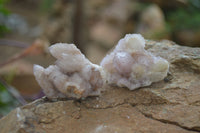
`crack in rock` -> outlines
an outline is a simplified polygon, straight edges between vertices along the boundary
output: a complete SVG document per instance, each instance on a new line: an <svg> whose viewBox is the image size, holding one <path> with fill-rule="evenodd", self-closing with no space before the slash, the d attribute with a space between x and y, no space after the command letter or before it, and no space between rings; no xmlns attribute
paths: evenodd
<svg viewBox="0 0 200 133"><path fill-rule="evenodd" d="M200 133L200 128L198 127L189 128L185 126L180 125L178 122L166 120L164 119L158 119L152 116L152 114L148 114L143 112L139 109L138 109L136 105L136 108L138 111L139 112L147 118L152 119L156 121L158 121L165 124L169 124L177 126L188 131L192 131L199 132Z"/></svg>

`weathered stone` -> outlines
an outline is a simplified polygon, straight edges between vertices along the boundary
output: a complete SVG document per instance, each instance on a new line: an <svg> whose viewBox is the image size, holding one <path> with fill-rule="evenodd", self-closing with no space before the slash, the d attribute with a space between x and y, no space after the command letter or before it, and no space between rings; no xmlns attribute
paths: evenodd
<svg viewBox="0 0 200 133"><path fill-rule="evenodd" d="M174 35L174 40L180 44L183 45L189 46L200 47L200 31L191 30L185 29L186 30L181 30L176 32Z"/></svg>
<svg viewBox="0 0 200 133"><path fill-rule="evenodd" d="M199 118L200 114L199 115L200 109L198 106L186 105L156 105L146 106L144 107L143 105L137 107L144 115L153 119L166 123L170 123L176 125L177 125L183 128L196 130L200 130L200 122Z"/></svg>
<svg viewBox="0 0 200 133"><path fill-rule="evenodd" d="M122 133L142 132L147 133L151 132L162 133L191 133L200 131L200 85L200 48L194 48L179 46L169 41L156 42L152 41L146 41L146 49L156 56L160 56L168 60L170 67L168 75L164 80L153 84L150 86L131 91L125 88L109 87L98 97L89 97L84 100L80 101L65 100L61 101L60 100L52 102L44 98L36 101L25 106L16 109L0 120L0 125L1 133L13 133L17 132L22 133L30 133L35 132L39 133L46 132L50 133L53 132L60 133L67 132L74 133L72 132L105 133L115 132Z"/></svg>

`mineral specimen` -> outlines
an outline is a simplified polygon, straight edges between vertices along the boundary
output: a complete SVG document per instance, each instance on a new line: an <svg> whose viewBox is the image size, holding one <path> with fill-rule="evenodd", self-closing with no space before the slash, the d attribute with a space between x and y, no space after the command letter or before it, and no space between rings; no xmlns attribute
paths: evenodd
<svg viewBox="0 0 200 133"><path fill-rule="evenodd" d="M145 45L145 41L143 37L139 34L127 34L124 38L120 40L114 50L103 59L101 63L106 75L105 77L108 84L112 84L116 85L120 87L126 87L132 90L143 86L147 86L151 84L152 82L156 82L162 80L167 74L169 67L169 66L168 62L164 59L160 57L156 57L144 49Z"/></svg>
<svg viewBox="0 0 200 133"><path fill-rule="evenodd" d="M46 69L38 65L34 65L34 74L39 84L43 89L47 97L51 99L56 98L77 98L77 99L100 94L101 89L105 83L112 84L116 85L120 87L126 87L132 90L143 86L147 86L154 82L161 80L166 76L169 68L168 62L164 59L160 57L156 57L144 49L145 45L145 40L141 35L137 34L127 34L124 38L120 40L114 50L103 59L100 66L91 63L80 51L74 44L69 44L59 43L54 45L49 48L50 52L57 60L54 65L51 65Z"/></svg>
<svg viewBox="0 0 200 133"><path fill-rule="evenodd" d="M38 83L43 89L43 90L47 97L51 99L56 98L78 98L76 99L83 98L89 96L95 95L99 95L100 91L100 87L101 88L103 84L102 73L101 75L102 68L99 66L91 63L80 51L74 44L69 44L59 43L54 45L53 45L49 48L50 52L57 60L54 65L50 65L49 67L45 69L42 67L38 65L34 65L34 74Z"/></svg>

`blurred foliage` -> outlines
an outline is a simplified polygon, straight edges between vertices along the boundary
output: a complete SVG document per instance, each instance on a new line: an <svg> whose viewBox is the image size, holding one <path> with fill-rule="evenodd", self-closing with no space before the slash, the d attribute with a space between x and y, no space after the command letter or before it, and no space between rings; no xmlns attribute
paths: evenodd
<svg viewBox="0 0 200 133"><path fill-rule="evenodd" d="M6 33L10 31L5 25L1 25L0 23L0 37L4 35Z"/></svg>
<svg viewBox="0 0 200 133"><path fill-rule="evenodd" d="M48 12L51 8L52 10L53 4L55 1L56 0L54 0L42 0L40 6L41 11L46 12Z"/></svg>
<svg viewBox="0 0 200 133"><path fill-rule="evenodd" d="M0 115L2 115L2 116L7 114L8 113L13 109L17 107L18 104L19 106L19 102L10 94L6 88L6 86L2 83L0 81Z"/></svg>
<svg viewBox="0 0 200 133"><path fill-rule="evenodd" d="M19 103L9 92L5 85L0 81L0 117L7 114L8 113L13 109L17 107L19 104ZM8 0L0 0L0 15L4 16L8 16L10 13L10 11L6 8L6 4L10 1ZM6 33L10 31L5 25L0 23L0 37L4 35Z"/></svg>
<svg viewBox="0 0 200 133"><path fill-rule="evenodd" d="M10 14L10 11L4 6L10 1L8 0L0 0L0 15L2 15L6 16ZM5 25L1 24L0 25L0 37L4 35L5 33L9 32L9 30Z"/></svg>
<svg viewBox="0 0 200 133"><path fill-rule="evenodd" d="M4 15L9 15L10 13L10 12L5 6L8 2L10 0L0 0L0 13L2 13Z"/></svg>
<svg viewBox="0 0 200 133"><path fill-rule="evenodd" d="M168 36L171 32L171 26L167 23L165 23L165 28L157 32L153 32L151 36L151 38L155 40L160 39L167 38Z"/></svg>
<svg viewBox="0 0 200 133"><path fill-rule="evenodd" d="M170 27L172 31L189 30L187 29L195 30L199 30L200 26L200 0L190 0L187 6L185 7L179 8L174 11L168 13L167 16Z"/></svg>

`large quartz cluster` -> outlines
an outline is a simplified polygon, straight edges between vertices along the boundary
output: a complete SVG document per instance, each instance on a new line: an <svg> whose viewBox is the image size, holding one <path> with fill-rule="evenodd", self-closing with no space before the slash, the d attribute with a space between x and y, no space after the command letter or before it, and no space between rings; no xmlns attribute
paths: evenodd
<svg viewBox="0 0 200 133"><path fill-rule="evenodd" d="M156 57L144 49L145 45L145 41L143 37L139 34L127 34L124 38L120 40L114 50L109 54L102 60L101 65L103 68L105 72L106 76L105 76L108 83L108 84L112 84L116 85L120 87L126 87L132 90L143 86L147 86L151 84L152 82L156 82L162 80L167 74L169 66L168 62L164 59L160 57Z"/></svg>
<svg viewBox="0 0 200 133"><path fill-rule="evenodd" d="M34 74L40 86L42 87L44 92L47 97L51 99L56 98L76 98L78 99L84 97L96 95L99 95L100 91L100 88L102 88L103 82L101 74L101 67L97 65L93 64L87 59L85 57L80 51L74 44L70 44L58 43L59 44L52 45L49 49L50 52L57 60L54 65L50 65L49 67L45 69L42 67L38 65L34 65Z"/></svg>
<svg viewBox="0 0 200 133"><path fill-rule="evenodd" d="M34 65L34 74L39 84L43 89L47 97L51 99L54 98L83 98L88 96L99 95L102 87L107 83L112 85L116 85L120 87L126 87L132 90L143 86L147 86L154 82L162 80L167 74L169 67L168 62L164 59L160 57L156 57L144 49L145 45L145 40L141 35L137 34L127 34L124 38L120 40L114 50L103 59L100 66L91 63L80 51L74 44L66 44L60 43L53 45L49 48L50 52L57 60L54 65L50 65L49 67L45 69L38 65Z"/></svg>

